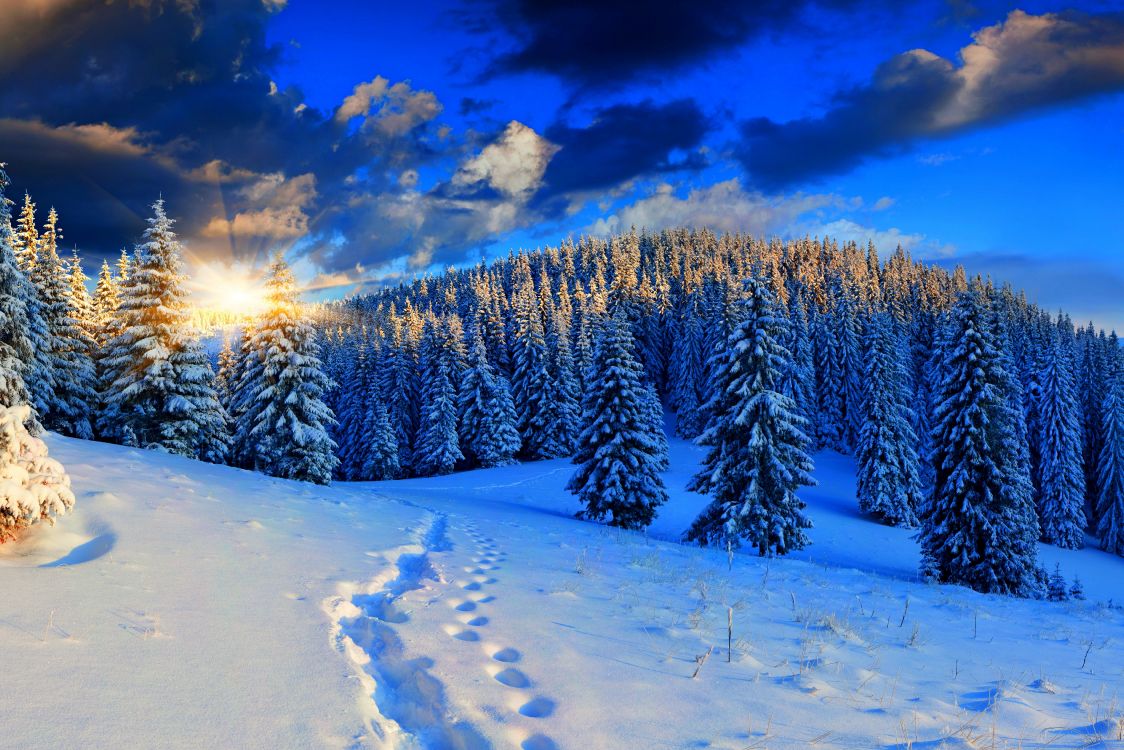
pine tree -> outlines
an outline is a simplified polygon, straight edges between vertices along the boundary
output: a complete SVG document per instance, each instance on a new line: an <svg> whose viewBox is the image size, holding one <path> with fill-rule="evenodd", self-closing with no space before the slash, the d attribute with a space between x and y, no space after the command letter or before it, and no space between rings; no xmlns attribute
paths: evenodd
<svg viewBox="0 0 1124 750"><path fill-rule="evenodd" d="M547 348L541 308L527 270L516 289L513 310L514 329L512 339L513 376L512 381L513 396L519 418L518 428L525 457L531 460L558 457L550 431L551 427L547 405L550 392L549 352Z"/></svg>
<svg viewBox="0 0 1124 750"><path fill-rule="evenodd" d="M45 344L50 369L54 374L54 388L47 394L44 423L46 427L72 437L92 439L93 431L90 420L97 397L93 387L95 382L93 364L89 356L89 342L78 316L72 296L70 275L57 254L57 243L61 235L58 226L58 215L52 207L38 246L38 250L30 270L31 278L37 289L47 333Z"/></svg>
<svg viewBox="0 0 1124 750"><path fill-rule="evenodd" d="M94 326L93 332L99 349L118 332L113 330L120 304L120 286L114 278L107 261L103 260L92 301Z"/></svg>
<svg viewBox="0 0 1124 750"><path fill-rule="evenodd" d="M942 337L941 383L936 387L933 438L934 488L921 520L922 573L941 582L964 584L982 592L1028 595L1035 589L1036 550L1033 540L1035 529L1028 494L1007 489L1007 483L1024 465L1008 438L1016 426L1012 400L1005 391L1009 375L1003 371L1001 353L996 349L993 328L981 291L974 287L959 296Z"/></svg>
<svg viewBox="0 0 1124 750"><path fill-rule="evenodd" d="M422 340L421 353L422 415L415 469L422 475L438 475L450 473L464 457L459 445L457 430L457 408L455 352L451 349L452 339L447 328L448 322L431 318L426 324Z"/></svg>
<svg viewBox="0 0 1124 750"><path fill-rule="evenodd" d="M839 365L841 357L837 352L839 345L829 324L829 315L820 310L815 316L813 327L815 350L816 400L817 404L815 425L817 429L816 438L817 446L841 452L846 451L845 377Z"/></svg>
<svg viewBox="0 0 1124 750"><path fill-rule="evenodd" d="M364 479L380 481L394 479L399 475L398 450L397 436L391 423L377 373L385 367L384 349L381 347L375 350L373 357L374 366L369 369L367 387L367 417L363 427L363 433L367 448L359 473Z"/></svg>
<svg viewBox="0 0 1124 750"><path fill-rule="evenodd" d="M233 399L236 374L236 358L232 347L230 335L225 335L223 339L223 344L218 356L217 365L217 372L215 378L215 390L220 403L229 416L234 414L234 404Z"/></svg>
<svg viewBox="0 0 1124 750"><path fill-rule="evenodd" d="M1069 597L1067 586L1067 582L1060 570L1060 564L1056 564L1054 573L1050 574L1047 591L1047 600L1052 601L1067 601Z"/></svg>
<svg viewBox="0 0 1124 750"><path fill-rule="evenodd" d="M675 354L672 365L673 395L676 411L676 434L682 438L693 439L701 433L705 427L704 409L705 397L706 357L704 353L704 335L700 317L697 310L688 307L684 312L680 327L680 332L675 341Z"/></svg>
<svg viewBox="0 0 1124 750"><path fill-rule="evenodd" d="M782 554L805 547L808 542L804 529L812 527L803 512L805 505L795 494L800 486L813 486L811 458L806 453L808 441L793 401L776 390L790 354L779 342L786 336L783 317L765 283L752 278L746 284L747 295L741 304L741 321L729 336L727 348L714 354L715 389L708 407L715 419L697 442L710 448L701 471L695 477L689 489L712 495L711 503L690 527L685 538L702 544L737 545L744 537L762 554Z"/></svg>
<svg viewBox="0 0 1124 750"><path fill-rule="evenodd" d="M1041 484L1039 496L1039 514L1043 541L1065 548L1080 548L1084 546L1084 530L1086 523L1084 508L1084 476L1081 464L1081 439L1074 383L1066 344L1055 334L1042 377L1042 389L1040 409L1043 431L1040 437L1041 469Z"/></svg>
<svg viewBox="0 0 1124 750"><path fill-rule="evenodd" d="M29 331L27 302L34 294L34 288L18 266L13 248L9 202L4 193L9 183L6 173L0 163L0 406L13 407L33 402L27 384L27 379L34 376L34 342ZM27 428L32 435L40 435L42 428L34 411L28 410Z"/></svg>
<svg viewBox="0 0 1124 750"><path fill-rule="evenodd" d="M520 438L516 426L517 417L507 381L499 374L488 360L483 337L477 328L473 338L473 344L459 394L459 405L461 430L460 445L471 463L486 468L512 464L520 446Z"/></svg>
<svg viewBox="0 0 1124 750"><path fill-rule="evenodd" d="M1072 585L1069 590L1069 598L1078 601L1084 601L1086 597L1083 585L1079 577L1075 576Z"/></svg>
<svg viewBox="0 0 1124 750"><path fill-rule="evenodd" d="M578 517L598 521L608 519L609 525L633 529L645 528L654 519L657 507L667 501L667 493L659 473L660 448L651 435L650 400L642 380L643 372L634 352L635 346L623 306L619 306L595 344L592 372L596 374L596 379L585 395L583 406L583 426L574 460L578 467L566 488L577 495L584 506Z"/></svg>
<svg viewBox="0 0 1124 750"><path fill-rule="evenodd" d="M144 243L138 247L136 261L124 284L119 312L120 330L109 343L105 364L110 385L102 395L106 405L106 417L113 421L101 433L126 442L220 463L226 454L229 439L227 417L215 394L213 370L196 336L190 329L190 315L181 267L182 248L172 229L173 222L165 213L163 200L156 201L144 235Z"/></svg>
<svg viewBox="0 0 1124 750"><path fill-rule="evenodd" d="M30 195L25 192L25 197L18 221L13 246L18 265L25 273L29 273L34 266L39 249L39 235L36 220L36 204L32 202Z"/></svg>
<svg viewBox="0 0 1124 750"><path fill-rule="evenodd" d="M336 421L322 399L333 383L323 373L315 331L301 312L294 275L279 253L273 260L267 273L266 288L267 309L256 324L249 340L249 349L256 354L257 364L248 366L249 389L245 397L252 405L239 418L250 422L249 440L253 445L254 466L271 476L323 484L328 484L337 463L335 446L327 431Z"/></svg>
<svg viewBox="0 0 1124 750"><path fill-rule="evenodd" d="M910 425L904 373L899 357L899 342L893 332L892 323L886 314L877 314L868 323L865 338L865 400L862 408L864 420L859 434L857 491L860 509L890 525L913 527L918 524L917 511L921 504L920 481L918 475L918 459L915 449L917 439Z"/></svg>
<svg viewBox="0 0 1124 750"><path fill-rule="evenodd" d="M1101 548L1116 555L1124 555L1124 379L1117 373L1107 390L1102 410L1101 446L1098 467L1098 483L1100 491L1097 508L1099 520L1097 531Z"/></svg>

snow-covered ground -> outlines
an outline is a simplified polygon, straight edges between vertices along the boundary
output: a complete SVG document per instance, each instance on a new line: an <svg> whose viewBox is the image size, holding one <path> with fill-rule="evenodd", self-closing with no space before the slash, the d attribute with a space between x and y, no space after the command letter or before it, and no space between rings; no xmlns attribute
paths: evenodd
<svg viewBox="0 0 1124 750"><path fill-rule="evenodd" d="M1107 607L1109 598L1124 604L1124 560L1090 549L1073 553L1042 547L1042 562L1081 576L1091 600L1058 604L993 597L917 581L917 549L908 532L869 523L854 510L852 462L834 454L817 455L818 487L807 492L814 546L780 561L688 547L674 541L706 501L682 490L700 455L696 447L672 440L671 501L646 537L573 520L576 503L562 488L573 467L560 460L427 479L318 488L145 452L51 436L48 445L71 473L78 500L76 512L22 544L0 547L0 644L5 662L0 746L26 748L93 747L643 748L965 747L984 748L1124 747L1124 610Z"/></svg>

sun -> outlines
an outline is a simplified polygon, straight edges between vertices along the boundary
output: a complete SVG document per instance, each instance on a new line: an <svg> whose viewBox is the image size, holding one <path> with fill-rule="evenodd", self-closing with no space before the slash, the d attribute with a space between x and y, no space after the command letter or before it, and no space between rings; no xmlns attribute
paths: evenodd
<svg viewBox="0 0 1124 750"><path fill-rule="evenodd" d="M199 311L232 320L243 320L255 317L265 309L265 291L261 282L260 273L237 264L208 264L195 269L192 277L193 301Z"/></svg>

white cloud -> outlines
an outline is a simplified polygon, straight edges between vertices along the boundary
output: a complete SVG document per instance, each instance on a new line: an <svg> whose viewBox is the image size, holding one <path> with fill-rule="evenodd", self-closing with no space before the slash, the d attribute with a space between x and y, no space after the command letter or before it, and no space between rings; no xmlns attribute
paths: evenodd
<svg viewBox="0 0 1124 750"><path fill-rule="evenodd" d="M895 204L895 199L888 196L883 196L876 201L872 208L875 211L880 211L887 210Z"/></svg>
<svg viewBox="0 0 1124 750"><path fill-rule="evenodd" d="M541 186L544 173L552 157L558 152L559 148L519 121L511 121L497 140L487 146L476 156L463 163L452 178L452 184L461 188L484 182L509 198L524 200Z"/></svg>
<svg viewBox="0 0 1124 750"><path fill-rule="evenodd" d="M766 234L785 231L801 216L826 207L844 205L843 199L833 194L818 194L766 195L760 192L743 190L738 180L732 179L703 188L692 189L685 198L676 196L673 186L665 183L658 186L655 193L620 209L613 215L600 219L587 229L591 234L603 236L627 230L633 226L656 231L670 227L707 227L720 232L736 232Z"/></svg>

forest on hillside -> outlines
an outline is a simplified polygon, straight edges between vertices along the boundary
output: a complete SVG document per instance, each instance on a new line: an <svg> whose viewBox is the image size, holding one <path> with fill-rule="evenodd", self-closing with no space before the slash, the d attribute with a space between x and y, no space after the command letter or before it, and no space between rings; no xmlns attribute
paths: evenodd
<svg viewBox="0 0 1124 750"><path fill-rule="evenodd" d="M268 268L266 312L226 341L216 363L208 360L193 321L173 220L158 200L143 241L112 268L105 262L90 295L80 257L60 260L58 216L52 209L41 228L29 195L15 217L0 199L0 309L4 310L3 362L5 406L31 404L27 429L146 447L304 481L385 480L572 455L578 467L570 483L588 518L635 529L648 525L666 496L660 473L668 466L664 411L673 412L675 432L708 448L692 488L711 496L711 504L686 534L689 540L730 548L746 543L762 554L783 554L813 541L798 489L811 483L812 453L825 448L855 455L859 468L857 502L863 511L882 523L919 528L925 576L989 591L1040 596L1049 582L1035 560L1037 540L1074 549L1091 533L1103 549L1124 555L1124 359L1116 336L1038 308L1013 288L915 261L900 246L883 259L875 248L818 237L786 241L683 229L592 238L445 272L328 305L303 306L292 271L279 255ZM5 528L22 523L9 512Z"/></svg>

